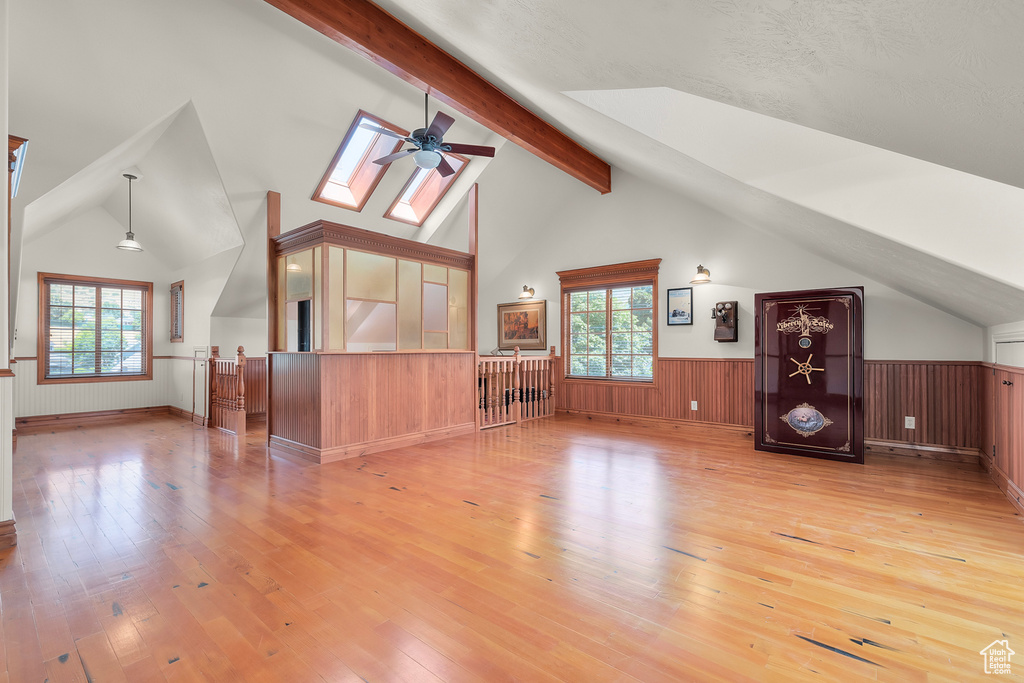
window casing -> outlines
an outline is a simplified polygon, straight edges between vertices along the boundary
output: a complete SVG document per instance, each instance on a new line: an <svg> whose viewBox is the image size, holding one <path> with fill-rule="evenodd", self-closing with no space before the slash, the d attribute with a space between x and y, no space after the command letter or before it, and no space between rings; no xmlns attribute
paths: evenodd
<svg viewBox="0 0 1024 683"><path fill-rule="evenodd" d="M565 377L571 379L653 382L656 375L658 318L657 314L658 270L660 259L649 260L559 272L562 292L561 322Z"/></svg>
<svg viewBox="0 0 1024 683"><path fill-rule="evenodd" d="M361 109L357 114L313 195L312 200L360 212L388 167L375 164L373 161L396 152L402 144L402 140L361 128L359 124L366 123L390 130L402 136L409 135L407 131Z"/></svg>
<svg viewBox="0 0 1024 683"><path fill-rule="evenodd" d="M463 156L446 152L445 158L456 173L446 176L441 176L437 169L427 169L417 168L393 202L385 214L386 218L420 227L464 170L469 160Z"/></svg>
<svg viewBox="0 0 1024 683"><path fill-rule="evenodd" d="M39 324L37 332L37 380L39 384L101 381L152 380L152 282L146 282L44 273L39 273Z"/></svg>

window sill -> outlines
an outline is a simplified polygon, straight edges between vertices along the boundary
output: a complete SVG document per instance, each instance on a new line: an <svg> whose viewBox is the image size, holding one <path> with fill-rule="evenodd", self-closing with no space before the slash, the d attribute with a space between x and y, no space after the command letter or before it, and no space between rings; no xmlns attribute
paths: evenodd
<svg viewBox="0 0 1024 683"><path fill-rule="evenodd" d="M48 384L70 384L100 382L127 381L146 381L154 379L151 372L146 374L130 375L86 376L48 377L42 377L37 379L37 384L41 385Z"/></svg>
<svg viewBox="0 0 1024 683"><path fill-rule="evenodd" d="M572 376L565 376L562 380L566 383L571 383L616 386L632 386L644 388L656 388L657 385L654 379L638 379L618 378L596 377Z"/></svg>

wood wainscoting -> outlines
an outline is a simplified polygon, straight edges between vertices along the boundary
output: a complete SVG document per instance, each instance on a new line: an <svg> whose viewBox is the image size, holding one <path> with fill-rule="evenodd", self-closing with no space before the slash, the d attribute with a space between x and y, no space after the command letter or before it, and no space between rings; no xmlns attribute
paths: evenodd
<svg viewBox="0 0 1024 683"><path fill-rule="evenodd" d="M983 427L984 443L982 450L982 464L1019 513L1024 514L1024 368L996 365L989 365L986 369L984 387L984 403L986 414Z"/></svg>
<svg viewBox="0 0 1024 683"><path fill-rule="evenodd" d="M321 463L472 432L476 430L476 354L472 352L428 352L419 351L369 354L270 353L269 358L269 407L268 434L271 447Z"/></svg>
<svg viewBox="0 0 1024 683"><path fill-rule="evenodd" d="M865 431L867 452L903 455L976 463L982 450L984 411L982 399L987 369L978 362L894 361L874 360L865 362ZM752 359L704 359L658 358L654 382L649 384L590 380L566 380L561 357L556 357L555 392L558 410L609 417L659 421L726 425L744 429L754 429L754 364ZM904 428L904 416L916 417L916 429L910 430ZM697 401L697 410L691 410L691 401Z"/></svg>

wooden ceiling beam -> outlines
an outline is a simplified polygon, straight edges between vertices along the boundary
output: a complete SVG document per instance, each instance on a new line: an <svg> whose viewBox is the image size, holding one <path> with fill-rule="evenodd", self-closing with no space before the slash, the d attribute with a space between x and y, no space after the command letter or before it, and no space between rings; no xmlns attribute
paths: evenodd
<svg viewBox="0 0 1024 683"><path fill-rule="evenodd" d="M352 50L488 128L604 194L611 191L610 165L559 130L517 102L467 66L381 8L366 0L265 0L270 4L342 45Z"/></svg>

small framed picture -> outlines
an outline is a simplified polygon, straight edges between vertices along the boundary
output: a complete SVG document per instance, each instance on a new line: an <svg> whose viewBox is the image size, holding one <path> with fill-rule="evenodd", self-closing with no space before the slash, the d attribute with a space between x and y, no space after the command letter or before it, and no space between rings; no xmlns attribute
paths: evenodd
<svg viewBox="0 0 1024 683"><path fill-rule="evenodd" d="M498 304L498 348L509 350L513 349L517 346L522 350L546 350L546 300L539 300L519 303Z"/></svg>
<svg viewBox="0 0 1024 683"><path fill-rule="evenodd" d="M666 319L668 325L691 325L693 322L692 287L667 289L667 314Z"/></svg>

